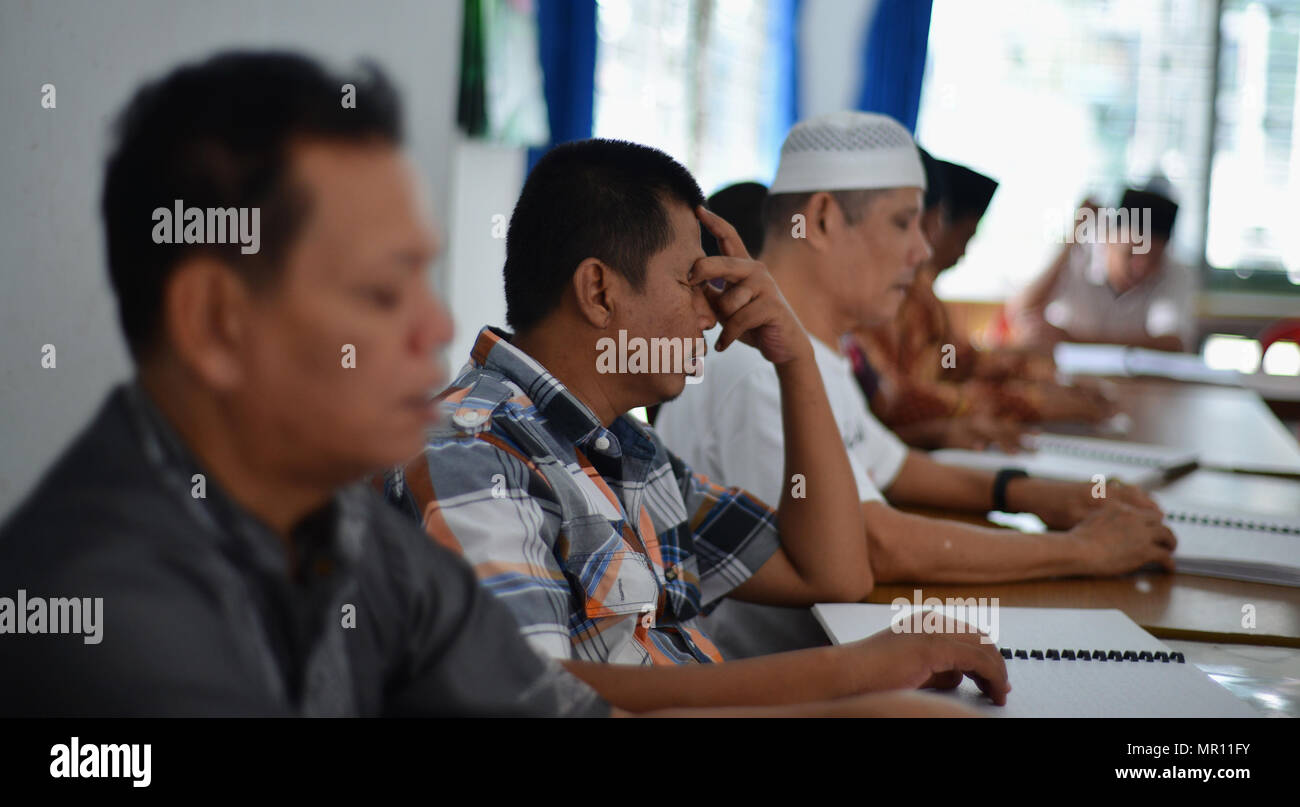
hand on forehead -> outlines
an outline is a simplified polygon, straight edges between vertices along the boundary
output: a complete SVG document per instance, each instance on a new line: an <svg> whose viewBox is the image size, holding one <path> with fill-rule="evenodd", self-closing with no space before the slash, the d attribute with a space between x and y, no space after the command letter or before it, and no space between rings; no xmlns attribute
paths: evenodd
<svg viewBox="0 0 1300 807"><path fill-rule="evenodd" d="M716 239L722 255L714 257L703 257L697 260L691 270L691 280L707 280L720 291L728 281L735 282L748 275L748 269L742 271L741 261L747 262L752 260L739 235L733 226L724 219L701 205L695 209L696 216Z"/></svg>

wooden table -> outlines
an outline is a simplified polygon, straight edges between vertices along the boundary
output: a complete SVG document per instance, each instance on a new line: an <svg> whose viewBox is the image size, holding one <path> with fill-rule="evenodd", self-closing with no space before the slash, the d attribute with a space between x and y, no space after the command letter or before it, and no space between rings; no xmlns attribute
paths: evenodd
<svg viewBox="0 0 1300 807"><path fill-rule="evenodd" d="M1010 607L1116 608L1159 638L1295 647L1300 649L1300 588L1260 584L1181 574L1139 572L1119 577L1055 579L995 584L879 584L866 601L887 604L899 597L911 602L920 590L919 598L997 598L999 605ZM1253 606L1254 628L1243 625L1244 606Z"/></svg>
<svg viewBox="0 0 1300 807"><path fill-rule="evenodd" d="M1300 516L1300 480L1201 469L1158 489L1161 496L1193 505L1245 510L1264 515L1296 518Z"/></svg>
<svg viewBox="0 0 1300 807"><path fill-rule="evenodd" d="M1131 420L1131 429L1124 435L1106 435L1089 426L1065 424L1045 426L1045 430L1105 437L1181 448L1197 452L1203 465L1234 469L1272 470L1300 476L1300 445L1253 389L1177 382L1157 379L1111 379L1118 393L1120 408Z"/></svg>
<svg viewBox="0 0 1300 807"><path fill-rule="evenodd" d="M888 603L901 596L911 601L919 588L922 597L997 597L1004 606L1118 608L1159 638L1300 647L1300 588L1158 572L1138 572L1118 577L1055 579L999 584L890 584L878 586L867 601ZM1300 447L1253 390L1147 379L1117 379L1121 407L1131 418L1132 428L1116 439L1170 446L1198 452L1204 460L1226 467L1267 467L1300 474ZM1300 479L1201 469L1160 489L1163 496L1190 503L1246 510L1271 515L1300 517ZM912 512L989 524L981 518L933 510L908 508ZM1058 429L1055 425L1044 429L1106 437L1090 428ZM1243 606L1253 606L1254 626L1243 625Z"/></svg>

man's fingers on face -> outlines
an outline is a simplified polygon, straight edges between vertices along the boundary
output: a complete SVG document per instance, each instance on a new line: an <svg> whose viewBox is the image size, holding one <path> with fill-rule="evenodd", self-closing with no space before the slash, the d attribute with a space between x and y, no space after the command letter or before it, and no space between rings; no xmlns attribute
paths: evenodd
<svg viewBox="0 0 1300 807"><path fill-rule="evenodd" d="M720 319L728 319L756 297L756 293L746 285L735 285L711 299L712 306Z"/></svg>
<svg viewBox="0 0 1300 807"><path fill-rule="evenodd" d="M723 328L715 345L715 350L722 351L734 341L740 339L748 332L764 323L764 315L756 306L748 305L740 309L724 323Z"/></svg>
<svg viewBox="0 0 1300 807"><path fill-rule="evenodd" d="M718 242L720 250L723 255L741 257L748 259L750 257L742 241L734 227L724 219L701 205L696 208L696 215Z"/></svg>
<svg viewBox="0 0 1300 807"><path fill-rule="evenodd" d="M751 259L722 256L705 257L695 260L689 275L691 282L720 280L726 281L727 285L736 285L745 281L753 274L756 267L761 265Z"/></svg>

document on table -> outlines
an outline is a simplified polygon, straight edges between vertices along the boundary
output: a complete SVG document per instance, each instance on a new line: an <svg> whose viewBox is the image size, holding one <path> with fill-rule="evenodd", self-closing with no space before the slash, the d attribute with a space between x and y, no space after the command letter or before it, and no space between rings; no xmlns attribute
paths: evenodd
<svg viewBox="0 0 1300 807"><path fill-rule="evenodd" d="M968 679L947 695L989 716L1014 717L1256 717L1254 710L1117 610L998 607L981 615L983 624L996 624L997 646L1004 651L1011 688L1005 706L996 706ZM892 621L915 627L912 603L898 607L882 604L817 604L812 611L835 644L854 641L890 628ZM970 614L979 606L973 599L929 609L973 623Z"/></svg>

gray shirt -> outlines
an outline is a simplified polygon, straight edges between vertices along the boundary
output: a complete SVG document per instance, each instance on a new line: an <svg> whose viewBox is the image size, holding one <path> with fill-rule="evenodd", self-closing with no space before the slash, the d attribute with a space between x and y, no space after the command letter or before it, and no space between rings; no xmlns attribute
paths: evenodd
<svg viewBox="0 0 1300 807"><path fill-rule="evenodd" d="M1192 269L1172 261L1167 255L1160 269L1122 293L1116 294L1108 284L1105 264L1107 245L1103 244L1075 244L1071 250L1068 264L1058 281L1044 309L1044 318L1052 325L1088 339L1124 344L1142 340L1147 337L1178 336L1188 351L1196 346L1196 276Z"/></svg>
<svg viewBox="0 0 1300 807"><path fill-rule="evenodd" d="M529 649L507 609L478 585L472 571L461 559L432 541L364 484L343 490L296 528L297 574L292 576L282 539L222 492L137 385L115 389L97 415L0 530L0 613L7 601L9 621L0 615L0 714L65 715L608 715L609 707L592 689ZM55 598L76 598L103 599L97 643L86 631L54 635ZM15 615L27 630L17 633Z"/></svg>

